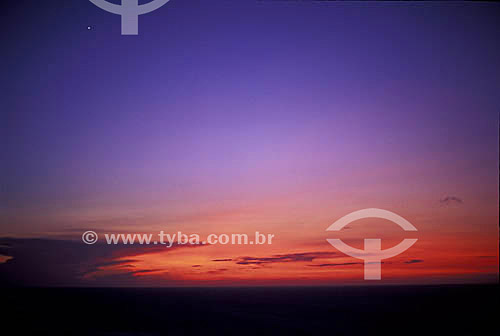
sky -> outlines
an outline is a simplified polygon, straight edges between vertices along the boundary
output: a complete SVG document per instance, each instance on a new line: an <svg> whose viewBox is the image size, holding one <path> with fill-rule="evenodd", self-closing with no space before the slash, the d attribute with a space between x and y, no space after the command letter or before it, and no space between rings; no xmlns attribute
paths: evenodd
<svg viewBox="0 0 500 336"><path fill-rule="evenodd" d="M105 12L88 1L47 0L42 2L17 1L0 5L7 16L0 24L2 45L1 82L2 149L0 223L0 281L7 284L69 286L327 285L363 283L363 261L344 255L327 243L326 238L339 238L361 249L365 236L381 238L385 249L406 238L419 238L411 249L383 263L383 283L477 283L498 281L498 152L500 72L500 4L491 3L398 3L242 1L171 1L157 11L139 17L139 36L121 36L119 16ZM155 233L159 231L207 234L264 232L276 235L272 245L258 246L109 246L100 242L89 247L81 242L81 234L87 229L102 233ZM394 224L379 220L359 220L340 232L325 232L333 222L352 211L375 207L396 212L419 229L416 233L404 232Z"/></svg>

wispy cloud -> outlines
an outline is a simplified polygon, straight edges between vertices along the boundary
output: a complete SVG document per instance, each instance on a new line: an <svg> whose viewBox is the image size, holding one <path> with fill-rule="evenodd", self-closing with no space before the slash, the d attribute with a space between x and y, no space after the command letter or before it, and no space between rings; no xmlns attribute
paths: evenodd
<svg viewBox="0 0 500 336"><path fill-rule="evenodd" d="M406 261L403 263L407 264L411 264L424 262L424 260L420 259L413 259Z"/></svg>
<svg viewBox="0 0 500 336"><path fill-rule="evenodd" d="M223 269L212 270L207 272L209 274L220 274L225 272L229 270L225 268L221 268Z"/></svg>
<svg viewBox="0 0 500 336"><path fill-rule="evenodd" d="M345 263L329 263L313 265L309 265L307 266L316 267L331 267L340 266L357 265L363 265L363 263L359 262L349 262Z"/></svg>
<svg viewBox="0 0 500 336"><path fill-rule="evenodd" d="M268 257L254 257L244 256L237 259L236 263L242 265L258 265L272 263L298 262L310 262L318 258L328 258L337 257L337 252L306 252L304 253L297 253L287 254L275 255Z"/></svg>

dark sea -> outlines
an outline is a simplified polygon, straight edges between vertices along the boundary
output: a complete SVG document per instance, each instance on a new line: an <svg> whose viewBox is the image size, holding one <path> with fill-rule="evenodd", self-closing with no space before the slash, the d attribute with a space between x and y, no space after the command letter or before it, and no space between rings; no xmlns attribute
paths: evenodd
<svg viewBox="0 0 500 336"><path fill-rule="evenodd" d="M499 294L498 285L451 285L445 286L382 286L360 287L316 287L202 288L2 288L2 330L12 330L3 335L258 335L481 335L499 335Z"/></svg>

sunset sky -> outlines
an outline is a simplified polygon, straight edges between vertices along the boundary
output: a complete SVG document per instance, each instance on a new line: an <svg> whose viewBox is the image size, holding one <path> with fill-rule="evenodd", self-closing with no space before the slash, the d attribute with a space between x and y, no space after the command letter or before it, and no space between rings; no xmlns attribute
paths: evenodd
<svg viewBox="0 0 500 336"><path fill-rule="evenodd" d="M405 238L419 238L417 243L401 255L384 261L381 283L477 283L498 281L498 152L500 72L500 6L414 3L401 5L327 2L237 1L171 1L157 11L140 17L140 36L120 36L120 17L103 11L87 1L50 0L7 5L2 62L2 147L0 229L0 283L23 285L76 286L148 286L311 285L363 284L363 263L334 249L325 239L338 238L361 249L365 238L382 238L382 248L392 247ZM100 233L195 233L200 235L262 232L276 235L271 245L155 246L84 245L80 235L89 229ZM381 220L362 219L339 232L325 232L332 223L346 214L366 207L392 210L412 223L419 232L404 232L396 224Z"/></svg>

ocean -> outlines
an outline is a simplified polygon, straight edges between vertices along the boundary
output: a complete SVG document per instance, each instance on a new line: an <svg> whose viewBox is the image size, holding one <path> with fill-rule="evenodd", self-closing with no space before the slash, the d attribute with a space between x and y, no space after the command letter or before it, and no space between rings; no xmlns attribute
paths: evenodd
<svg viewBox="0 0 500 336"><path fill-rule="evenodd" d="M356 287L283 287L196 288L3 288L2 305L5 309L2 320L14 329L9 335L220 335L454 335L471 335L498 334L498 311L499 293L497 285L448 285L444 286L378 286Z"/></svg>

